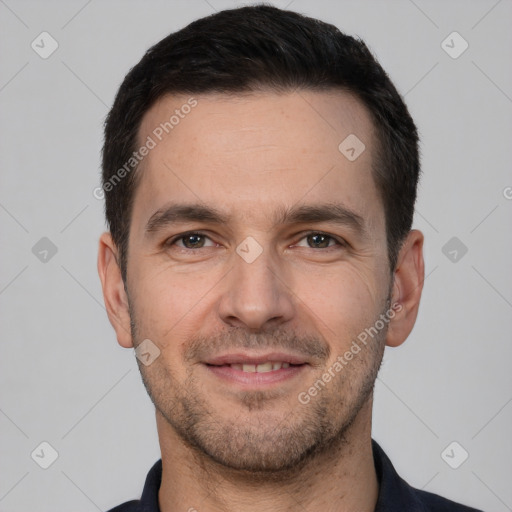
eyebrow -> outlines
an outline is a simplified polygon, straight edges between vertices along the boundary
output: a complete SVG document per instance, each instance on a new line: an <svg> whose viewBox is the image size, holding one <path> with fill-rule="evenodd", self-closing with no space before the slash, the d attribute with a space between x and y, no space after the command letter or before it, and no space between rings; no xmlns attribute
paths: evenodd
<svg viewBox="0 0 512 512"><path fill-rule="evenodd" d="M274 214L274 225L299 224L329 222L348 227L362 236L366 237L365 221L362 216L339 203L328 203L317 205L302 205L289 208L282 208ZM146 224L145 231L148 235L155 233L168 226L176 223L193 222L201 222L213 224L228 224L233 216L225 214L215 208L198 203L194 204L177 204L173 203L165 206L156 211L150 218Z"/></svg>

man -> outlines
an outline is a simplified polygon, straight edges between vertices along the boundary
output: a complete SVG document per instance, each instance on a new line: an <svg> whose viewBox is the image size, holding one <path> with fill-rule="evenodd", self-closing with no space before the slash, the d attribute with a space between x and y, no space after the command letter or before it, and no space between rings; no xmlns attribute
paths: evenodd
<svg viewBox="0 0 512 512"><path fill-rule="evenodd" d="M153 46L125 78L106 122L103 158L103 185L109 229L100 239L98 264L107 310L121 347L135 347L142 378L154 405L162 456L149 473L141 499L114 508L115 512L234 511L464 511L475 510L410 487L398 476L381 448L371 440L372 392L385 347L403 344L415 324L424 279L423 234L411 229L419 170L417 130L398 92L364 44L317 20L265 5L224 11L197 21Z"/></svg>

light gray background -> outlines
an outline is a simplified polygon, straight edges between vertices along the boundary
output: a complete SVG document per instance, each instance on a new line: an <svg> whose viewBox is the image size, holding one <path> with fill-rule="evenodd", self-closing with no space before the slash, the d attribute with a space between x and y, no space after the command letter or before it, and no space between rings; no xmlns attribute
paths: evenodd
<svg viewBox="0 0 512 512"><path fill-rule="evenodd" d="M102 123L122 78L148 47L194 19L239 3L219 0L161 1L30 1L0 0L0 153L1 175L0 202L1 242L0 295L2 341L0 363L0 511L101 511L140 495L146 473L159 456L153 408L141 382L133 352L118 346L104 309L96 266L97 239L104 226L101 202L94 198L93 189L98 186ZM511 150L512 121L511 0L445 1L332 1L276 0L274 4L321 18L365 39L404 95L422 135L423 171L415 224L426 235L426 281L418 322L408 341L398 349L388 350L376 389L374 436L389 454L397 469L411 484L489 511L512 510L511 464L512 384L511 360L512 294L512 199ZM60 44L56 52L44 60L31 47L31 42L45 30ZM30 455L45 440L60 454L54 464L44 471ZM440 454L454 440L470 454L458 469L451 469ZM455 60L440 45L451 32L458 31L470 47ZM49 237L59 251L42 263L31 250L42 237ZM469 249L454 263L441 250L454 235ZM459 448L449 454L456 460L462 453Z"/></svg>

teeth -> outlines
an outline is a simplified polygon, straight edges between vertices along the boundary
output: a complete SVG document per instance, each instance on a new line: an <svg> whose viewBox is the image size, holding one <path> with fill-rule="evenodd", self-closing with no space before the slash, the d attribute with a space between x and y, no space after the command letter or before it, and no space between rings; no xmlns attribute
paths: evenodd
<svg viewBox="0 0 512 512"><path fill-rule="evenodd" d="M273 370L273 364L270 362L265 362L267 363L259 364L257 365L256 370L258 372L268 372Z"/></svg>
<svg viewBox="0 0 512 512"><path fill-rule="evenodd" d="M267 362L256 365L254 364L234 364L228 365L233 369L251 373L257 372L259 373L263 373L278 370L282 368L289 368L290 364L286 362Z"/></svg>

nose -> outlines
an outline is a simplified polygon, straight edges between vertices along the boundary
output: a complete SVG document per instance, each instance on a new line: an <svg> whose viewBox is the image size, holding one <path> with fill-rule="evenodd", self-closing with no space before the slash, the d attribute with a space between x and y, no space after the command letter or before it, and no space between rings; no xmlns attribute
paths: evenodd
<svg viewBox="0 0 512 512"><path fill-rule="evenodd" d="M263 251L253 262L248 262L238 255L234 254L234 268L228 273L223 294L219 303L218 312L223 322L234 327L243 327L255 332L273 329L292 319L294 315L294 308L293 293L289 286L285 270L281 264L267 251Z"/></svg>

